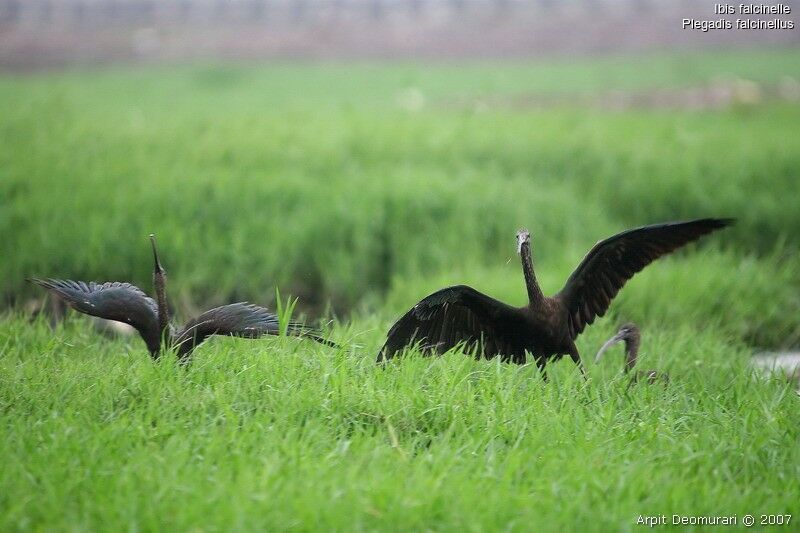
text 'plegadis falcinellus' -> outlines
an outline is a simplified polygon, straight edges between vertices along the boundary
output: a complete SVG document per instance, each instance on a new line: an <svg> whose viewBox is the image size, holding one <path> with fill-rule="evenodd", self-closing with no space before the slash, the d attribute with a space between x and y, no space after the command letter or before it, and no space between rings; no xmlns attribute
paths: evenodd
<svg viewBox="0 0 800 533"><path fill-rule="evenodd" d="M67 280L43 279L35 278L28 280L43 287L62 299L79 312L98 317L130 324L140 333L153 359L159 358L162 348L170 349L175 348L179 359L182 363L187 363L194 348L211 335L223 335L256 338L266 335L278 335L280 331L278 317L264 308L244 302L235 303L214 308L189 321L182 328L175 328L170 322L166 293L166 272L160 263L154 235L150 235L154 262L153 280L156 296L156 302L133 284L118 282L97 283ZM323 339L319 333L298 323L291 322L286 329L288 335L304 337L329 346L338 347L335 343Z"/></svg>
<svg viewBox="0 0 800 533"><path fill-rule="evenodd" d="M548 359L568 354L580 367L580 358L574 340L598 316L603 316L617 293L634 274L659 257L711 232L731 224L733 219L706 219L658 224L629 230L597 243L570 276L561 291L552 297L544 297L536 279L531 258L530 235L525 229L517 233L518 245L529 301L528 305L517 309L463 285L444 288L423 299L397 321L387 334L387 339L378 356L378 362L386 361L405 348L416 344L426 353L441 353L462 344L485 357L499 356L520 364L526 362L526 353L530 353L541 369Z"/></svg>
<svg viewBox="0 0 800 533"><path fill-rule="evenodd" d="M666 373L655 370L633 370L637 362L641 337L639 328L634 323L627 323L620 327L617 333L605 342L596 354L595 363L599 362L604 354L611 346L624 341L626 358L624 368L624 373L630 376L630 383L642 381L652 384L658 382L669 383L669 377Z"/></svg>

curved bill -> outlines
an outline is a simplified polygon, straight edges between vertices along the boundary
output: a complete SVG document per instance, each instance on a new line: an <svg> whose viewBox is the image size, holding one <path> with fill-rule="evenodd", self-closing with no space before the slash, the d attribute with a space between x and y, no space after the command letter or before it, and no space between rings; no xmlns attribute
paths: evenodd
<svg viewBox="0 0 800 533"><path fill-rule="evenodd" d="M620 333L618 333L612 337L602 345L602 346L596 354L595 363L598 363L604 354L610 347L619 342L623 340L623 335Z"/></svg>
<svg viewBox="0 0 800 533"><path fill-rule="evenodd" d="M154 234L150 234L150 239L152 247L154 262L154 266L155 270L163 270L163 269L160 263L157 250L156 239Z"/></svg>

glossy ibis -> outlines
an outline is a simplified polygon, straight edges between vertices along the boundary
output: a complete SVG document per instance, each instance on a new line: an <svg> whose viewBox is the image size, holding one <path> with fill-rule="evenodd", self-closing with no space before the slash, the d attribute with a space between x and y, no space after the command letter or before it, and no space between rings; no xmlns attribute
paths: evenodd
<svg viewBox="0 0 800 533"><path fill-rule="evenodd" d="M596 355L595 362L599 362L606 351L612 346L620 342L625 342L625 352L626 356L624 368L624 373L630 375L631 383L642 381L652 384L658 382L669 383L669 377L666 373L655 370L639 370L633 371L637 361L640 342L641 338L639 329L634 323L627 323L620 327L617 333L605 342Z"/></svg>
<svg viewBox="0 0 800 533"><path fill-rule="evenodd" d="M192 350L211 335L225 335L249 338L256 338L266 335L279 335L279 318L264 308L244 302L220 306L207 311L178 328L171 324L166 294L166 272L159 260L155 236L150 235L154 264L153 280L156 297L155 301L133 284L118 282L97 283L67 280L43 279L34 278L29 280L53 293L79 312L105 319L127 323L134 327L142 337L152 357L157 360L163 349L176 349L179 360L183 363L189 362ZM337 347L335 343L323 339L319 333L300 324L292 322L287 326L287 334L308 338L328 346Z"/></svg>
<svg viewBox="0 0 800 533"><path fill-rule="evenodd" d="M634 274L659 257L707 234L731 224L733 219L707 219L657 224L625 231L596 244L570 276L561 291L552 297L545 297L536 280L531 257L530 234L525 230L519 230L517 237L529 303L519 309L498 301L468 286L460 285L441 289L420 301L394 324L388 333L386 342L378 354L378 362L386 361L405 348L417 344L423 352L440 354L458 345L473 349L478 356L491 357L497 356L521 364L526 363L526 353L530 353L541 369L548 359L568 355L583 370L574 340L597 316L603 316L617 293Z"/></svg>

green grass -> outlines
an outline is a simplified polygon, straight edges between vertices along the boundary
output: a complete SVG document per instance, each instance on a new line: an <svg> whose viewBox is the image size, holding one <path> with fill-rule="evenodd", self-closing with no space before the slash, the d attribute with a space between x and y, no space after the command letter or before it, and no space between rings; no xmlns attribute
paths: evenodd
<svg viewBox="0 0 800 533"><path fill-rule="evenodd" d="M724 75L773 85L788 75L800 80L800 51L775 50L541 64L216 66L148 67L0 77L0 297L16 310L0 318L0 530L31 529L394 529L633 530L637 515L800 513L800 399L784 379L755 379L747 364L752 350L800 345L800 210L796 208L800 165L800 105L775 101L716 110L607 110L567 105L539 110L490 105L495 97L574 95L697 85ZM577 339L591 376L585 384L569 361L552 364L546 384L532 365L520 367L451 354L438 360L411 356L379 371L374 357L392 320L427 293L448 284L466 283L509 303L524 304L525 293L513 236L519 225L531 229L537 272L546 294L556 292L593 242L634 225L699 216L736 216L738 224L650 267L630 281L603 318ZM198 349L193 367L181 370L171 359L152 364L139 337L113 341L95 334L86 319L73 315L54 330L21 314L20 305L42 294L23 282L28 275L130 281L150 289L149 232L157 232L175 306L182 317L204 306L243 298L275 307L275 289L300 297L299 308L312 320L325 320L341 351L289 338L212 340ZM669 371L671 386L625 388L618 350L596 367L588 360L620 322L633 320L643 327L643 367ZM452 105L485 99L489 106Z"/></svg>
<svg viewBox="0 0 800 533"><path fill-rule="evenodd" d="M0 475L0 528L137 529L393 529L554 529L561 523L580 530L632 529L637 515L796 513L800 494L800 413L797 396L788 382L754 380L746 367L747 348L691 327L647 334L643 364L671 371L672 383L668 388L641 386L628 390L619 375L620 353L591 371L591 381L585 385L574 367L565 361L552 366L548 384L543 383L533 365L520 367L453 354L441 359L409 358L380 371L375 367L373 350L346 349L340 352L287 338L259 341L219 340L199 349L197 363L186 372L171 361L152 365L138 342L127 345L93 337L81 320L52 332L46 326L16 319L0 326L3 425L6 433L0 448L5 465ZM594 345L611 332L607 325L591 332ZM372 349L377 332L362 337Z"/></svg>

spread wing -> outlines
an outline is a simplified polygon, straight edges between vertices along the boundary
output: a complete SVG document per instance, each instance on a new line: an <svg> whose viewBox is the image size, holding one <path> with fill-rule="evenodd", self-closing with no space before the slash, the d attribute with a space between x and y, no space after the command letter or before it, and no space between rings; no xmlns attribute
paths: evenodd
<svg viewBox="0 0 800 533"><path fill-rule="evenodd" d="M256 338L266 335L279 335L280 329L278 317L262 307L243 302L218 307L205 312L196 318L188 322L177 334L175 338L175 344L178 348L178 354L181 361L186 362L193 349L211 335L224 335L251 338ZM287 328L287 334L305 337L330 346L339 347L334 343L326 340L317 332L298 323L291 322Z"/></svg>
<svg viewBox="0 0 800 533"><path fill-rule="evenodd" d="M140 334L152 353L158 353L160 345L157 305L154 300L137 287L128 283L110 282L100 284L93 282L33 278L29 281L42 287L62 299L79 312L105 319L123 322L132 325Z"/></svg>
<svg viewBox="0 0 800 533"><path fill-rule="evenodd" d="M387 339L378 356L378 362L390 359L405 347L419 344L422 350L440 354L462 343L469 346L480 346L483 356L501 355L524 357L524 352L513 341L511 333L516 327L525 327L520 324L522 318L517 309L489 297L468 286L461 285L442 289L423 299L397 321L387 334Z"/></svg>
<svg viewBox="0 0 800 533"><path fill-rule="evenodd" d="M667 223L642 227L623 232L598 243L591 249L577 268L570 276L564 287L555 297L561 300L567 309L570 332L573 339L599 316L603 316L617 293L631 277L657 258L701 237L733 223L733 219L709 219Z"/></svg>

